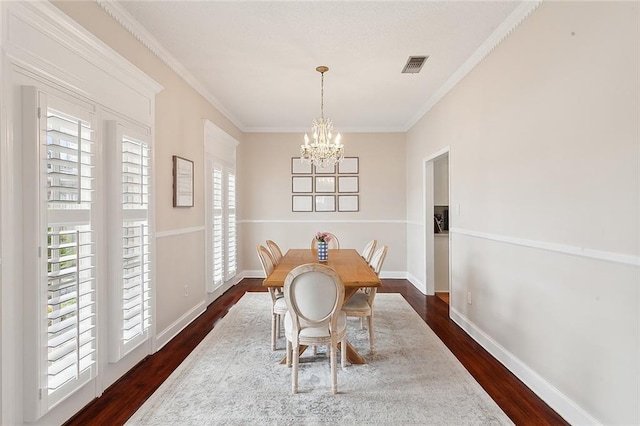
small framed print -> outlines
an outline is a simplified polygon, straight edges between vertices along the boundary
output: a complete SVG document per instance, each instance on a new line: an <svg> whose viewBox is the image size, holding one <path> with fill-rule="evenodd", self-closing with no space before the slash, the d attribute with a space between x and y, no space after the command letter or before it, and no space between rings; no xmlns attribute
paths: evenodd
<svg viewBox="0 0 640 426"><path fill-rule="evenodd" d="M312 174L312 167L311 163L304 162L300 157L291 157L291 170L292 174Z"/></svg>
<svg viewBox="0 0 640 426"><path fill-rule="evenodd" d="M345 157L339 164L338 169L338 173L343 174L355 174L359 173L359 157Z"/></svg>
<svg viewBox="0 0 640 426"><path fill-rule="evenodd" d="M315 173L318 174L335 174L335 165L331 165L331 166L322 167L316 166L315 169Z"/></svg>
<svg viewBox="0 0 640 426"><path fill-rule="evenodd" d="M193 197L194 191L194 164L192 161L175 155L172 157L173 165L173 207L193 207L194 205Z"/></svg>
<svg viewBox="0 0 640 426"><path fill-rule="evenodd" d="M313 177L309 176L292 176L292 193L309 193L313 192L313 187L312 189L313 181Z"/></svg>
<svg viewBox="0 0 640 426"><path fill-rule="evenodd" d="M338 211L343 212L359 212L359 195L338 195Z"/></svg>
<svg viewBox="0 0 640 426"><path fill-rule="evenodd" d="M335 195L315 195L315 212L333 212L336 210L335 201Z"/></svg>
<svg viewBox="0 0 640 426"><path fill-rule="evenodd" d="M359 176L338 176L338 193L355 193L359 192Z"/></svg>
<svg viewBox="0 0 640 426"><path fill-rule="evenodd" d="M315 176L315 193L335 193L335 176Z"/></svg>
<svg viewBox="0 0 640 426"><path fill-rule="evenodd" d="M292 195L292 212L313 212L313 197L310 195Z"/></svg>

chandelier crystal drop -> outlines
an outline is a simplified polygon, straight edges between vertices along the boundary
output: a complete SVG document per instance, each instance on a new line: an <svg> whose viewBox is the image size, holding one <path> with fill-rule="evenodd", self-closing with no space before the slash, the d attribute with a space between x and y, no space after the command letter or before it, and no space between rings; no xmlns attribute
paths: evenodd
<svg viewBox="0 0 640 426"><path fill-rule="evenodd" d="M330 69L325 66L320 66L315 69L321 73L321 117L313 120L312 125L312 133L313 141L310 141L308 134L304 134L304 143L301 147L300 152L303 161L322 168L332 166L341 161L344 157L344 146L340 143L341 135L338 133L333 141L333 124L331 119L324 117L323 90L324 92L324 73Z"/></svg>

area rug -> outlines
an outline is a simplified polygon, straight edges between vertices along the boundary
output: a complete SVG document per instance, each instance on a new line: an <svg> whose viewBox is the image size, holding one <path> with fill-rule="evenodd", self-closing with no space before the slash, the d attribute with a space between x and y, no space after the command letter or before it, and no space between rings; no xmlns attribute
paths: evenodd
<svg viewBox="0 0 640 426"><path fill-rule="evenodd" d="M359 319L349 319L348 339L368 362L363 365L350 365L344 370L338 367L338 395L332 395L328 355L320 348L316 357L306 352L301 359L299 374L299 394L291 395L291 369L279 362L285 352L285 340L280 338L277 351L270 351L270 299L267 293L247 293L214 328L189 356L131 418L127 425L307 425L330 424L355 425L497 425L512 424L508 418L403 298L400 294L377 294L375 308L375 323L376 351L372 354L369 349L368 332L360 329Z"/></svg>

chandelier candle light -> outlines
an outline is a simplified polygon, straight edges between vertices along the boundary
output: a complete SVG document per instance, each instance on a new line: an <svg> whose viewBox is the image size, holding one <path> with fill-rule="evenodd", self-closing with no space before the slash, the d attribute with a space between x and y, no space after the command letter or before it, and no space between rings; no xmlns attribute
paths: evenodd
<svg viewBox="0 0 640 426"><path fill-rule="evenodd" d="M338 162L342 161L344 154L344 147L340 142L341 135L338 133L332 143L332 138L333 124L331 119L324 117L323 91L324 81L324 73L330 69L325 66L318 66L315 70L321 73L321 117L313 120L312 125L312 132L313 140L311 143L307 134L304 135L304 143L301 147L300 151L302 160L321 168L333 166Z"/></svg>

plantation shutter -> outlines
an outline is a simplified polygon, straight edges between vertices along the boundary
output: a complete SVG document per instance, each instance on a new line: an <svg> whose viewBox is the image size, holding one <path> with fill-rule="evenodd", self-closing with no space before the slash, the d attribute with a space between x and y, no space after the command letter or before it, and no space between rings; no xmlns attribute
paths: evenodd
<svg viewBox="0 0 640 426"><path fill-rule="evenodd" d="M214 289L223 284L224 258L224 241L223 190L223 172L221 164L214 164L212 172L212 242L213 284Z"/></svg>
<svg viewBox="0 0 640 426"><path fill-rule="evenodd" d="M110 120L108 127L112 163L117 166L117 171L112 175L111 206L121 205L120 211L111 211L109 225L112 238L110 242L110 285L116 287L111 289L112 318L110 320L110 361L115 362L146 340L151 322L151 240L149 220L150 188L150 147L144 136L132 136L134 132L121 124Z"/></svg>
<svg viewBox="0 0 640 426"><path fill-rule="evenodd" d="M237 244L236 221L236 187L235 174L233 170L227 170L226 176L227 176L227 229L226 263L227 271L226 279L228 280L235 276L237 268Z"/></svg>
<svg viewBox="0 0 640 426"><path fill-rule="evenodd" d="M96 338L95 297L96 285L95 260L95 231L92 219L94 180L94 152L95 135L90 116L82 118L72 113L48 107L46 111L46 140L44 144L45 155L40 155L40 161L44 163L44 173L39 184L46 194L46 206L41 215L42 234L45 238L46 256L41 257L46 264L46 311L40 313L46 320L46 333L41 335L46 351L46 371L45 382L47 408L52 407L96 375Z"/></svg>

